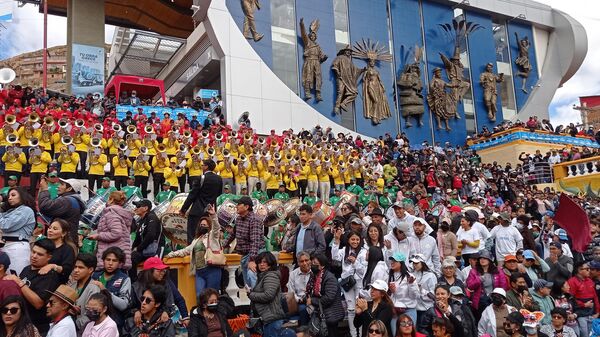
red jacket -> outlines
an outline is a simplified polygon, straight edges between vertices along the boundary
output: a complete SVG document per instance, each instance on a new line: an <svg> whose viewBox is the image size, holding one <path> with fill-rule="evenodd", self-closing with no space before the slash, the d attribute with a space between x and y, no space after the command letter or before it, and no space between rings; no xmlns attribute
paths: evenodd
<svg viewBox="0 0 600 337"><path fill-rule="evenodd" d="M594 281L590 278L581 279L577 276L574 276L567 280L570 287L570 292L573 296L576 301L577 308L582 309L586 301L593 300L594 302L594 313L600 313L600 303L595 289L595 285Z"/></svg>

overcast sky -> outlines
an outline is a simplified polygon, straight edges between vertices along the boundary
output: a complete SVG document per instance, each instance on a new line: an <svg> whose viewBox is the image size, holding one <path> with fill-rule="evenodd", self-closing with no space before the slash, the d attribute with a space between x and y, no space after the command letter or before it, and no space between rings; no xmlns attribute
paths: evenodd
<svg viewBox="0 0 600 337"><path fill-rule="evenodd" d="M575 76L562 87L558 89L550 107L550 116L553 124L562 124L572 122L580 122L580 115L578 111L572 109L573 104L579 105L578 96L600 95L600 0L537 0L569 14L584 25L588 35L588 54L583 64ZM15 9L13 22L6 25L6 29L0 27L0 59L26 52L42 48L43 16L39 13L38 8L32 5L27 5L22 8ZM66 18L54 16L49 16L49 31L48 40L49 46L66 44ZM114 30L114 26L106 26L105 33L105 42L111 43ZM0 0L0 2L11 1L13 0Z"/></svg>

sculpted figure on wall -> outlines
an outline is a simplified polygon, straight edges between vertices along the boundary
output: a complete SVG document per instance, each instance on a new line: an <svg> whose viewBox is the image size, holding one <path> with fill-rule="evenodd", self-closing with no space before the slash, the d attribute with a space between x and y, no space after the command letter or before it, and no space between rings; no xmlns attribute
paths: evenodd
<svg viewBox="0 0 600 337"><path fill-rule="evenodd" d="M532 69L529 57L529 51L530 43L526 35L523 39L519 39L518 33L515 32L517 43L519 50L519 55L515 61L515 63L518 67L519 71L516 75L522 78L522 85L521 90L526 93L528 93L526 86L527 79Z"/></svg>
<svg viewBox="0 0 600 337"><path fill-rule="evenodd" d="M412 127L410 120L411 116L416 119L418 126L423 126L422 117L424 113L424 100L422 91L423 87L421 77L421 72L420 65L422 54L422 48L415 46L414 52L414 62L406 65L402 73L397 80L398 92L400 105L402 116L405 120L405 127Z"/></svg>
<svg viewBox="0 0 600 337"><path fill-rule="evenodd" d="M459 47L455 47L455 49L452 57L449 59L444 55L440 53L440 56L445 67L447 76L452 86L451 89L451 93L455 102L456 102L456 107L453 109L455 113L455 118L460 119L458 112L458 103L462 101L463 96L467 93L471 86L469 81L464 78L464 66L460 60L460 54Z"/></svg>
<svg viewBox="0 0 600 337"><path fill-rule="evenodd" d="M362 78L363 86L362 90L363 106L363 113L365 118L371 119L374 124L379 124L383 120L391 117L391 113L384 85L381 80L380 75L376 67L378 61L392 62L392 57L384 46L380 46L378 42L372 42L369 40L364 40L355 44L353 52L356 57L363 59L367 61L367 67L362 70Z"/></svg>
<svg viewBox="0 0 600 337"><path fill-rule="evenodd" d="M493 63L488 63L484 72L480 76L480 83L484 89L484 102L486 106L488 113L488 117L492 122L496 121L496 117L497 109L496 105L497 101L497 84L504 80L504 73L496 74L493 73Z"/></svg>
<svg viewBox="0 0 600 337"><path fill-rule="evenodd" d="M246 39L252 39L256 42L260 41L264 35L257 32L255 21L254 14L256 10L260 10L260 4L259 0L241 0L242 8L244 14L243 33Z"/></svg>
<svg viewBox="0 0 600 337"><path fill-rule="evenodd" d="M341 110L348 111L358 95L358 90L357 83L358 77L361 73L361 69L353 64L352 59L352 50L349 45L339 51L336 58L333 60L332 69L336 78L337 88L337 94L334 111L337 114L341 113Z"/></svg>
<svg viewBox="0 0 600 337"><path fill-rule="evenodd" d="M444 121L446 130L451 131L448 122L449 119L457 116L456 107L457 103L453 93L446 90L446 88L452 89L456 89L455 84L445 82L442 78L442 72L441 68L434 68L433 75L429 85L429 92L427 97L427 101L431 111L435 116L437 123L437 128L439 131L442 127L442 121Z"/></svg>
<svg viewBox="0 0 600 337"><path fill-rule="evenodd" d="M317 32L319 28L319 20L313 20L309 27L310 32L307 34L303 19L302 17L300 20L300 31L304 46L304 61L302 71L302 82L306 101L307 100L312 98L311 92L314 88L317 102L322 101L321 91L322 81L321 63L327 60L327 57L317 42Z"/></svg>

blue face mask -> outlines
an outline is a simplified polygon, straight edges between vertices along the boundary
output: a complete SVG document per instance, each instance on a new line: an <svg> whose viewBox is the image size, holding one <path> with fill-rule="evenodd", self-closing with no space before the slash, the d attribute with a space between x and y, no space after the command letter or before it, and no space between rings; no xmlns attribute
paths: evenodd
<svg viewBox="0 0 600 337"><path fill-rule="evenodd" d="M533 335L537 334L537 328L533 327L525 327L525 330L526 334L531 335Z"/></svg>

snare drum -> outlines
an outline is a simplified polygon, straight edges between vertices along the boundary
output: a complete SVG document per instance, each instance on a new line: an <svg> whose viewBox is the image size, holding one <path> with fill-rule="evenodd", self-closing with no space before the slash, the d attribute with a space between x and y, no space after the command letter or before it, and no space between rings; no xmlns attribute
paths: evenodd
<svg viewBox="0 0 600 337"><path fill-rule="evenodd" d="M316 223L321 225L323 228L327 223L328 221L332 220L335 216L335 210L329 205L321 201L317 201L313 206L313 219Z"/></svg>
<svg viewBox="0 0 600 337"><path fill-rule="evenodd" d="M134 211L136 207L134 204L134 202L138 202L138 201L142 200L142 198L135 194L130 197L130 199L125 203L126 204L122 207L133 212Z"/></svg>
<svg viewBox="0 0 600 337"><path fill-rule="evenodd" d="M284 208L286 215L286 219L287 219L292 215L296 213L299 208L302 204L302 203L301 199L296 197L297 198L292 198L289 200L284 204Z"/></svg>
<svg viewBox="0 0 600 337"><path fill-rule="evenodd" d="M170 204L170 200L166 200L156 206L153 210L156 215L159 219L164 215Z"/></svg>
<svg viewBox="0 0 600 337"><path fill-rule="evenodd" d="M166 237L176 244L187 245L187 217L181 216L179 213L189 193L179 193L170 201L169 205L160 219L162 223Z"/></svg>
<svg viewBox="0 0 600 337"><path fill-rule="evenodd" d="M237 216L237 204L231 200L225 200L219 207L217 211L217 217L220 224L223 227L230 225L234 222Z"/></svg>
<svg viewBox="0 0 600 337"><path fill-rule="evenodd" d="M357 198L356 194L351 193L346 191L343 191L340 196L340 198L338 202L334 205L333 204L336 215L342 216L341 212L341 208L345 203L349 203L353 205L356 205Z"/></svg>
<svg viewBox="0 0 600 337"><path fill-rule="evenodd" d="M103 196L96 196L88 201L85 212L82 214L82 218L81 220L85 223L89 225L93 228L95 228L97 224L102 213L106 206L106 202L104 201Z"/></svg>

